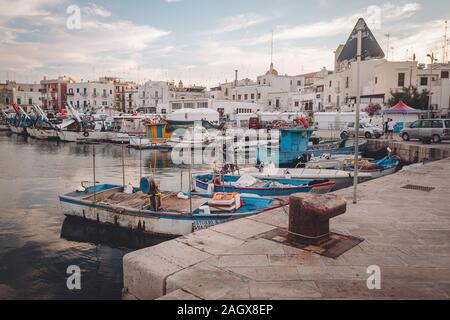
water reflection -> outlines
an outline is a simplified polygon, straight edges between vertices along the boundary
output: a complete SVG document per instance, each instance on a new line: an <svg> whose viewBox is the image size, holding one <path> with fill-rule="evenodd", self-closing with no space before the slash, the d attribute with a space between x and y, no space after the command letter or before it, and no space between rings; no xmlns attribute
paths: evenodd
<svg viewBox="0 0 450 320"><path fill-rule="evenodd" d="M93 299L120 299L122 286L122 261L123 255L138 248L154 245L167 239L156 238L146 235L134 235L101 226L74 223L66 219L61 210L57 195L72 191L84 180L92 181L93 167L92 154L93 146L73 143L64 143L56 141L43 141L0 132L0 299L72 299L76 298ZM153 175L164 190L180 191L181 187L180 180L181 170L170 161L170 153L153 150L140 151L124 147L124 153L126 181L138 186L140 171L144 175ZM122 146L110 144L95 145L96 153L96 173L99 181L122 184ZM82 271L82 291L69 291L66 287L66 270L69 265L79 265ZM184 169L183 174L184 183L183 189L187 190L188 172Z"/></svg>
<svg viewBox="0 0 450 320"><path fill-rule="evenodd" d="M143 233L129 230L111 225L100 224L93 221L89 221L74 217L66 217L63 223L61 231L61 237L69 241L74 241L90 243L97 245L100 244L106 245L112 248L120 248L139 249L149 247L171 239L170 237L158 237Z"/></svg>

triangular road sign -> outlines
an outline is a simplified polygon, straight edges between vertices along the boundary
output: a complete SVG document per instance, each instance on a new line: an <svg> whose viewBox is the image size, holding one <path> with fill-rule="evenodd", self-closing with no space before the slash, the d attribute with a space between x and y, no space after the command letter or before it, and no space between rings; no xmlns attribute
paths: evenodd
<svg viewBox="0 0 450 320"><path fill-rule="evenodd" d="M355 61L357 57L357 38L358 30L361 29L362 31L362 60L377 59L381 59L386 56L370 30L367 25L363 18L360 18L355 26L339 56L338 57L337 62L350 61Z"/></svg>

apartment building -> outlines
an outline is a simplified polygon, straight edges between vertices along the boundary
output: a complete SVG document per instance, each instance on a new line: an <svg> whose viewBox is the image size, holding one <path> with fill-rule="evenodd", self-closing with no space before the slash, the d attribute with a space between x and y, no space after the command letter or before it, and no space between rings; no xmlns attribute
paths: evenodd
<svg viewBox="0 0 450 320"><path fill-rule="evenodd" d="M41 97L42 107L47 110L59 110L63 109L67 100L67 93L68 85L76 82L71 78L66 76L62 76L55 79L48 79L45 77L40 83L42 87L41 90Z"/></svg>
<svg viewBox="0 0 450 320"><path fill-rule="evenodd" d="M73 83L68 84L68 93L67 91L68 103L83 112L94 112L98 110L111 110L115 109L115 98L114 83L101 78L97 81L92 81Z"/></svg>
<svg viewBox="0 0 450 320"><path fill-rule="evenodd" d="M4 106L9 106L13 103L21 106L25 110L30 110L32 105L41 105L42 86L38 83L28 84L30 83L17 83L14 81L9 81L7 80L5 84L0 84L0 105Z"/></svg>

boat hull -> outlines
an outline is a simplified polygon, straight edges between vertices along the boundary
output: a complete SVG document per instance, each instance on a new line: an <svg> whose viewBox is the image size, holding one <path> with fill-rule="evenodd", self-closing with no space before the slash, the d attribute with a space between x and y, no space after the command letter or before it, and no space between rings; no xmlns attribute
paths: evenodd
<svg viewBox="0 0 450 320"><path fill-rule="evenodd" d="M307 185L287 187L240 187L225 185L214 185L213 192L222 192L231 193L235 192L243 194L255 195L268 197L279 196L286 196L298 193L314 192L315 193L326 193L330 191L335 185L335 183L331 181L326 181L328 182L319 183L312 185ZM205 182L199 179L195 179L195 187L196 191L201 192L205 192L210 193L212 188L211 183ZM274 181L285 180L283 179L268 179Z"/></svg>
<svg viewBox="0 0 450 320"><path fill-rule="evenodd" d="M26 135L27 133L25 127L21 127L11 126L10 127L11 132L21 135Z"/></svg>
<svg viewBox="0 0 450 320"><path fill-rule="evenodd" d="M110 133L108 132L97 131L85 132L67 131L63 130L58 132L58 136L61 141L66 142L73 142L96 141L108 141L109 138L110 140Z"/></svg>
<svg viewBox="0 0 450 320"><path fill-rule="evenodd" d="M0 131L10 131L10 128L8 124L0 124Z"/></svg>

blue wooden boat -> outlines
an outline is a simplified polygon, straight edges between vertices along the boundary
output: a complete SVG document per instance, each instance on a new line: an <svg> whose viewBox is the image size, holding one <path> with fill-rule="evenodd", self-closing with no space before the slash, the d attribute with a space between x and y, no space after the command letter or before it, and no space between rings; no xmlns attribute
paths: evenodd
<svg viewBox="0 0 450 320"><path fill-rule="evenodd" d="M379 160L374 160L368 161L366 160L365 164L362 162L359 163L359 172L368 173L372 174L372 178L377 178L391 174L395 172L400 163L400 161L398 157L393 156L389 157L389 156L383 158ZM354 165L350 165L345 168L346 171L354 171ZM369 165L366 164L369 163Z"/></svg>
<svg viewBox="0 0 450 320"><path fill-rule="evenodd" d="M243 194L248 194L262 196L285 196L297 193L314 191L315 192L325 193L330 191L336 183L328 180L296 180L286 179L264 178L253 178L255 182L253 185L243 186L240 182L241 176L226 175L220 176L214 176L210 174L194 176L196 191L211 193L212 192L235 192Z"/></svg>
<svg viewBox="0 0 450 320"><path fill-rule="evenodd" d="M188 234L196 230L202 229L228 220L249 216L283 206L287 204L281 200L263 197L239 196L239 207L231 211L227 210L223 211L208 209L211 201L211 195L194 193L179 194L167 192L158 193L161 205L155 210L151 203L155 198L155 193L151 193L147 183L141 181L141 187L126 191L122 186L110 184L101 184L94 186L87 187L83 190L75 191L59 196L63 212L66 216L73 216L108 224L116 225L133 230L154 234L175 236Z"/></svg>

